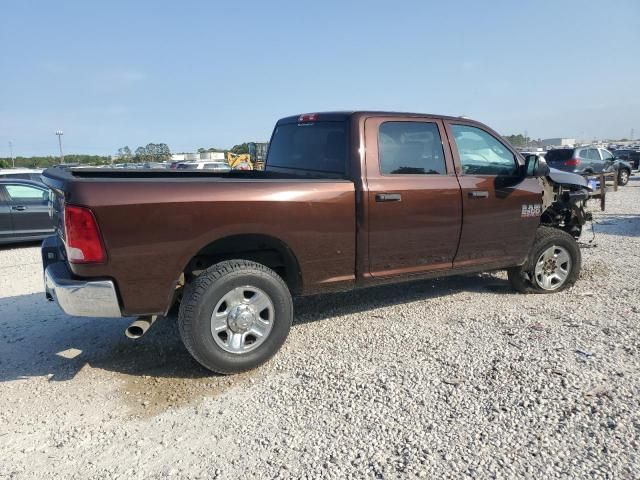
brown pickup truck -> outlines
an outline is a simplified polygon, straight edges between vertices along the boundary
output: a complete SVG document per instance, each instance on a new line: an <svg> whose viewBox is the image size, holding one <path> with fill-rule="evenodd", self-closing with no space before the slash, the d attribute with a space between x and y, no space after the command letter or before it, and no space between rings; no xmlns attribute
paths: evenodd
<svg viewBox="0 0 640 480"><path fill-rule="evenodd" d="M186 348L202 365L216 372L232 373L254 368L274 355L286 339L293 319L292 297L428 277L506 269L513 287L520 292L551 293L571 286L577 279L582 258L576 241L588 216L584 209L588 193L585 180L574 174L550 170L538 156L524 158L493 130L478 122L463 118L416 114L375 112L334 112L287 117L276 123L263 171L234 171L227 173L185 170L48 169L42 177L53 192L50 209L57 232L42 244L46 295L70 315L105 317L139 316L127 331L130 337L140 337L159 315L164 315L179 302L179 330Z"/></svg>

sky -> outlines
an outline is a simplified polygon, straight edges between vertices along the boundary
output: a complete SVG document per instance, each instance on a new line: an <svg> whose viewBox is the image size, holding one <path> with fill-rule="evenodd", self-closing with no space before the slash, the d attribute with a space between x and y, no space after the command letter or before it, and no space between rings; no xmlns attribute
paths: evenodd
<svg viewBox="0 0 640 480"><path fill-rule="evenodd" d="M115 1L53 1L5 0L0 3L0 157L9 156L9 141L16 156L58 154L56 130L62 129L64 153L113 154L124 145L134 148L149 143L167 143L173 152L194 151L199 147L227 148L246 141L267 141L277 118L300 113L333 110L393 110L467 116L482 121L504 135L527 132L531 138L566 137L581 139L605 138L640 137L640 0L544 1L332 1Z"/></svg>

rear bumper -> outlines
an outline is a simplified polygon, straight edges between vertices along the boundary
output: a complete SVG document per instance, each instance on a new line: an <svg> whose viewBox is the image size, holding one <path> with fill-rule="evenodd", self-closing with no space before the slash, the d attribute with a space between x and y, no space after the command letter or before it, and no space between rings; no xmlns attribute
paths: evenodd
<svg viewBox="0 0 640 480"><path fill-rule="evenodd" d="M45 260L45 248L60 241L50 236L43 244L44 283L46 299L56 302L65 313L75 316L96 317L122 317L114 282L110 280L82 280L74 278L64 261L59 258L53 258L48 254Z"/></svg>

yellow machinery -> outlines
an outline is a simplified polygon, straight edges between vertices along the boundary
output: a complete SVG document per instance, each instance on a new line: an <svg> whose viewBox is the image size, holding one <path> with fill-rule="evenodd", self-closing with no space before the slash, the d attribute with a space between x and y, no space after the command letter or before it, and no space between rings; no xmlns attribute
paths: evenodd
<svg viewBox="0 0 640 480"><path fill-rule="evenodd" d="M232 169L251 170L255 168L249 154L234 154L230 152L226 152L226 158L227 162Z"/></svg>

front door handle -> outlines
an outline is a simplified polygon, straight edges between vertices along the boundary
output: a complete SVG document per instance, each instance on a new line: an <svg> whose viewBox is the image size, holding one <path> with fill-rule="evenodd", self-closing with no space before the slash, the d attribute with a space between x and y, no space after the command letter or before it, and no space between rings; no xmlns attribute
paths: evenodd
<svg viewBox="0 0 640 480"><path fill-rule="evenodd" d="M27 210L27 207L22 205L17 205L19 206L12 206L11 209L17 211L23 211Z"/></svg>
<svg viewBox="0 0 640 480"><path fill-rule="evenodd" d="M376 202L400 202L402 197L401 198L401 194L397 193L379 193L374 196L376 197L375 198Z"/></svg>
<svg viewBox="0 0 640 480"><path fill-rule="evenodd" d="M487 191L475 190L477 191L470 191L467 195L471 198L488 198L489 196L489 192Z"/></svg>

